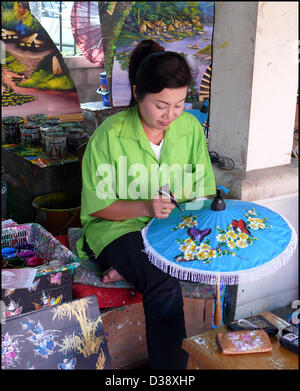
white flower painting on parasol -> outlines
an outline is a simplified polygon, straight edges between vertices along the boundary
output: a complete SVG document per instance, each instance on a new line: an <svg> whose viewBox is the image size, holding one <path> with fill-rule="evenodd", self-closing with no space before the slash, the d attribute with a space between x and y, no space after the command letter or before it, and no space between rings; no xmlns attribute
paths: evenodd
<svg viewBox="0 0 300 391"><path fill-rule="evenodd" d="M179 246L180 254L175 257L178 262L187 261L198 260L204 263L210 263L212 259L225 255L238 256L239 249L246 248L256 242L258 238L252 235L250 231L261 230L271 228L273 227L267 223L268 218L251 217L259 215L259 213L255 212L255 208L251 208L244 213L245 220L239 219L238 221L234 219L225 229L218 226L215 227L215 232L218 233L216 237L218 244L215 248L211 247L211 241L209 238L205 239L211 232L211 228L207 228L203 230L196 228L198 224L196 215L188 216L182 216L182 221L171 231L176 231L179 229L185 229L188 236L186 239L176 239Z"/></svg>
<svg viewBox="0 0 300 391"><path fill-rule="evenodd" d="M227 199L225 210L215 211L211 209L211 200L204 200L202 208L198 210L191 210L192 203L180 205L185 211L184 216L176 207L167 219L152 219L142 232L146 252L151 262L162 270L179 279L216 285L218 276L221 284L234 285L257 280L276 271L282 266L288 262L296 247L297 241L295 230L283 217L267 208L254 203Z"/></svg>
<svg viewBox="0 0 300 391"><path fill-rule="evenodd" d="M218 196L212 201L207 199L188 203L179 205L185 210L183 215L178 208L173 209L167 219L152 219L142 232L145 250L150 262L163 271L178 279L207 284L217 285L217 299L219 295L219 285L235 285L259 280L273 273L289 262L297 244L297 238L295 230L282 216L267 208L251 202L228 199L224 200ZM221 208L215 207L221 200ZM217 194L221 195L219 189Z"/></svg>

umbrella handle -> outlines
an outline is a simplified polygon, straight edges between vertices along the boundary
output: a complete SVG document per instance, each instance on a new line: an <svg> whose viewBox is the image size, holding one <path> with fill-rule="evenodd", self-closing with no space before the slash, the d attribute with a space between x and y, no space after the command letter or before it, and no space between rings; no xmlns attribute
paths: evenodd
<svg viewBox="0 0 300 391"><path fill-rule="evenodd" d="M217 277L217 278L216 293L216 298L214 316L214 324L217 326L221 325L221 309L220 292L220 276Z"/></svg>

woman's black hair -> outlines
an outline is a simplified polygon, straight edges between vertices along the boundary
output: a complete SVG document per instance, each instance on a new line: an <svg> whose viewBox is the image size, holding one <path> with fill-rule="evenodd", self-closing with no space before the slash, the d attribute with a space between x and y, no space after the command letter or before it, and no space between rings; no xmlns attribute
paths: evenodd
<svg viewBox="0 0 300 391"><path fill-rule="evenodd" d="M191 82L191 72L188 64L184 57L177 52L167 51L155 41L148 39L140 42L133 51L130 57L129 66L129 80L131 88L131 100L128 107L133 107L137 102L142 100L147 93L157 93L161 91L165 88L178 88L188 86ZM136 85L137 100L133 97L132 86Z"/></svg>

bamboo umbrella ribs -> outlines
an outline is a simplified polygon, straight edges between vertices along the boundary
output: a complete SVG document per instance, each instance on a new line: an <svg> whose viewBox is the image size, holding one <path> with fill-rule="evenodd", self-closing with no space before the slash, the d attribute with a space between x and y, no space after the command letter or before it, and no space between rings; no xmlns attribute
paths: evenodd
<svg viewBox="0 0 300 391"><path fill-rule="evenodd" d="M82 54L86 58L92 63L100 67L104 67L104 54L103 50L101 29L98 5L98 2L90 1L75 1L72 8L71 17L71 21L72 33L75 41ZM116 4L110 4L115 2L111 2L107 9L109 14L114 11Z"/></svg>

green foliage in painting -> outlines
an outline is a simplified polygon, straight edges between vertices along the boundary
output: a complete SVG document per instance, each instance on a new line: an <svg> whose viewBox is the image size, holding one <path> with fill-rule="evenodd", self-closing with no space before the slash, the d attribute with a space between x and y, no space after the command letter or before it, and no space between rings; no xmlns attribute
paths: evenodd
<svg viewBox="0 0 300 391"><path fill-rule="evenodd" d="M1 102L1 106L4 107L22 105L35 100L38 99L30 95L17 94L14 91L11 86L6 86L3 93L2 92Z"/></svg>
<svg viewBox="0 0 300 391"><path fill-rule="evenodd" d="M133 40L141 40L148 36L158 37L163 41L169 41L173 39L183 39L194 35L203 31L203 26L201 22L202 17L198 2L183 2L170 1L166 2L135 2L128 17L125 21L118 43L120 46L129 44Z"/></svg>
<svg viewBox="0 0 300 391"><path fill-rule="evenodd" d="M72 79L66 75L62 76L58 76L58 77L51 73L51 74L43 70L38 71L33 73L29 79L25 81L18 83L19 86L23 87L52 90L70 90L74 89L74 85Z"/></svg>
<svg viewBox="0 0 300 391"><path fill-rule="evenodd" d="M193 18L200 15L200 11L198 7L198 2L187 2L184 9L183 8L182 14L186 16L186 17Z"/></svg>
<svg viewBox="0 0 300 391"><path fill-rule="evenodd" d="M130 51L123 51L115 54L116 59L120 64L122 70L124 71L128 71L129 64L129 60L131 53Z"/></svg>
<svg viewBox="0 0 300 391"><path fill-rule="evenodd" d="M207 45L207 46L200 50L199 49L199 53L204 54L211 55L212 49L212 45Z"/></svg>
<svg viewBox="0 0 300 391"><path fill-rule="evenodd" d="M49 76L49 74L43 70L39 70L39 71L33 73L29 79L21 82L18 85L22 87L35 87L46 80L47 82L47 76ZM54 75L51 76L54 77ZM48 79L49 81L49 78Z"/></svg>
<svg viewBox="0 0 300 391"><path fill-rule="evenodd" d="M41 69L49 73L52 73L52 62L53 54L50 54L43 57L35 71L39 71ZM59 62L59 64L62 69L63 74L69 74L69 70L66 65L61 56L59 53L54 54L57 58Z"/></svg>
<svg viewBox="0 0 300 391"><path fill-rule="evenodd" d="M46 55L41 61L38 66L32 74L31 77L17 84L22 87L42 89L45 90L75 90L75 87L71 77L70 78L69 72L64 62L60 61L59 63L62 69L62 75L55 75L52 70L52 61L53 55Z"/></svg>
<svg viewBox="0 0 300 391"><path fill-rule="evenodd" d="M2 6L1 7L1 14L2 26L5 26L6 29L13 30L16 23L16 19L14 15L11 11L12 10L7 9Z"/></svg>
<svg viewBox="0 0 300 391"><path fill-rule="evenodd" d="M112 71L114 52L115 54L116 43L124 22L128 15L131 9L131 4L129 4L127 8L123 13L123 14L120 20L116 23L113 36L108 46L108 50L106 66L106 72L108 77L111 77Z"/></svg>
<svg viewBox="0 0 300 391"><path fill-rule="evenodd" d="M48 81L47 84L48 89L53 90L70 90L74 89L74 85L72 79L66 75L63 76L57 77L56 77Z"/></svg>
<svg viewBox="0 0 300 391"><path fill-rule="evenodd" d="M8 53L10 52L6 52L5 64L3 64L3 68L4 67L15 73L21 73L25 71L26 69L26 68L25 64L22 64L16 60L13 56Z"/></svg>
<svg viewBox="0 0 300 391"><path fill-rule="evenodd" d="M21 35L28 34L39 33L39 38L43 39L47 38L47 34L45 30L41 28L39 23L36 18L32 15L30 11L23 6L22 2L6 2L1 2L1 16L2 26L6 29L15 31L19 31L19 24L21 23L25 29Z"/></svg>

